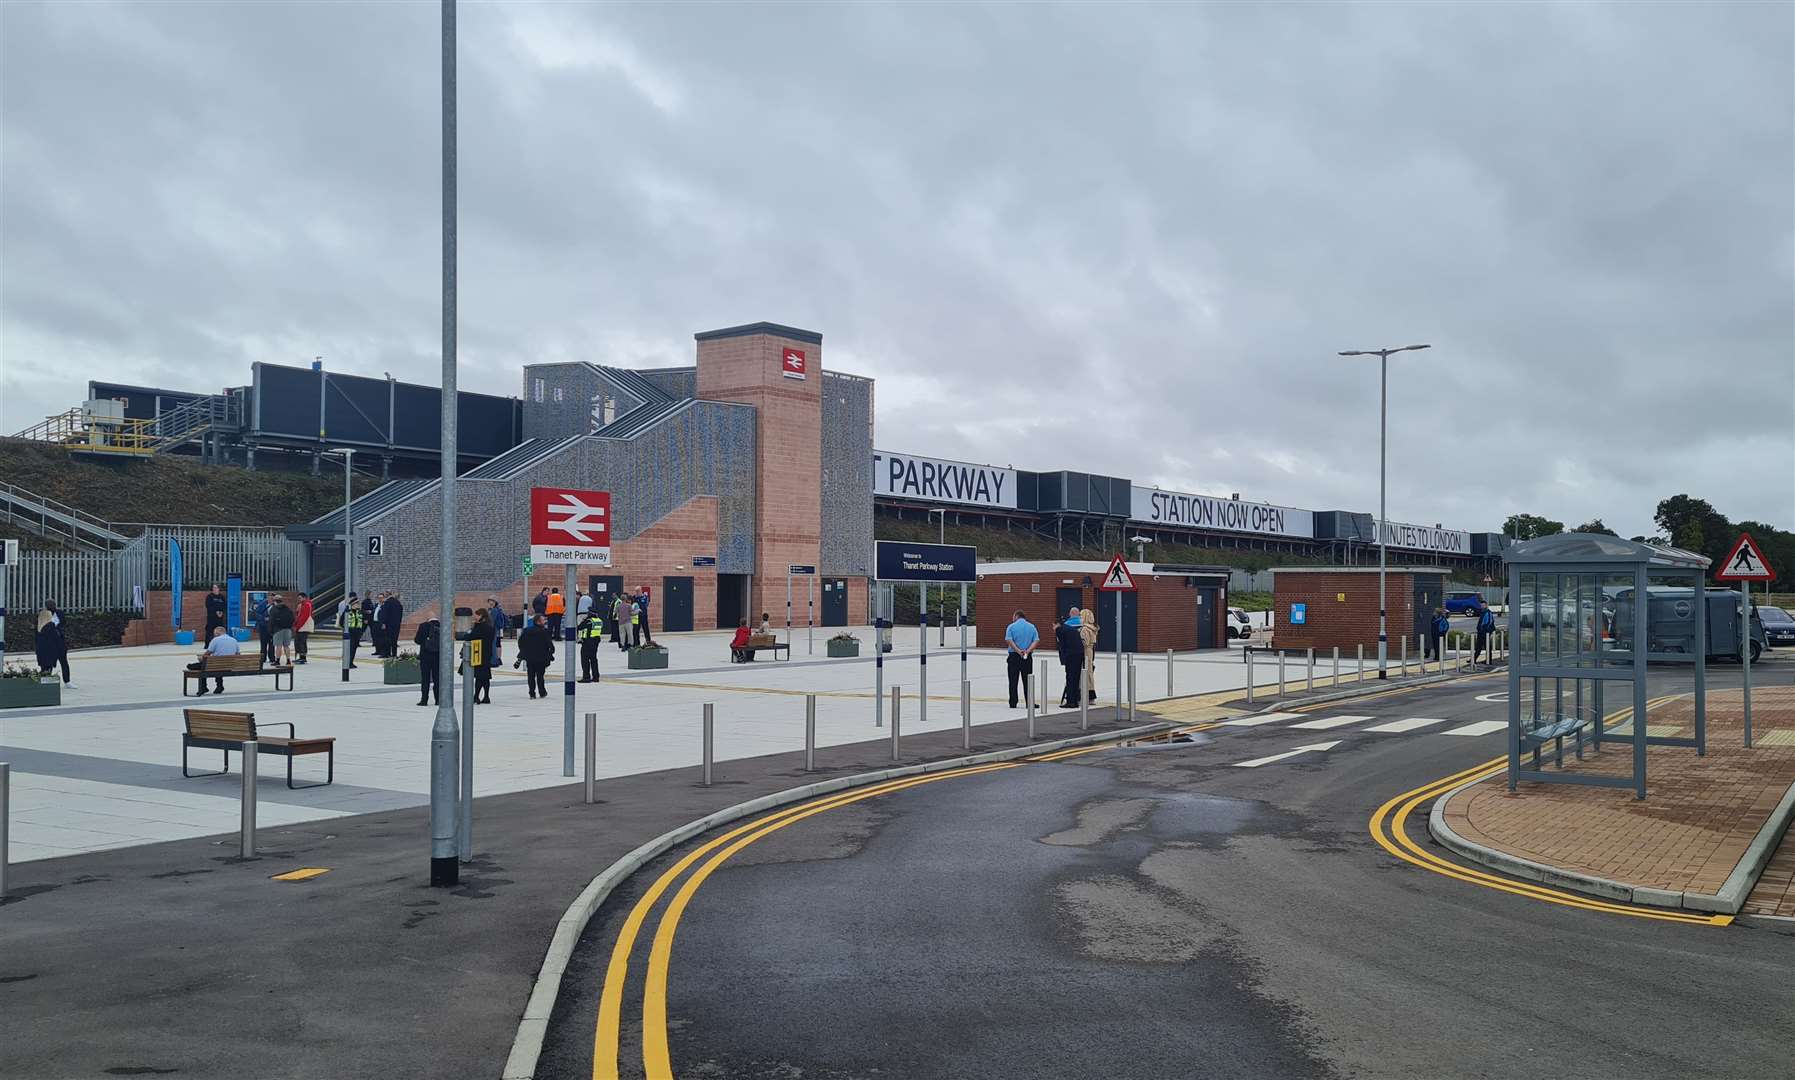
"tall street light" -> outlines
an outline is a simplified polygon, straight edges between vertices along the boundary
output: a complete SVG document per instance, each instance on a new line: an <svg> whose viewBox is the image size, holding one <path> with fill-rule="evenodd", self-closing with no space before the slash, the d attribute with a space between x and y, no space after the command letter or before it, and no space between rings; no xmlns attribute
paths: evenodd
<svg viewBox="0 0 1795 1080"><path fill-rule="evenodd" d="M348 682L351 663L351 639L348 602L353 588L353 569L354 551L352 517L352 464L354 449L346 447L324 452L324 456L342 455L344 462L344 520L343 524L344 558L344 576L343 580L344 602L343 614L339 621L339 629L342 637L341 682Z"/></svg>
<svg viewBox="0 0 1795 1080"><path fill-rule="evenodd" d="M1424 350L1432 347L1426 343L1385 349L1343 351L1337 354L1344 357L1359 356L1378 356L1380 360L1380 456L1378 537L1379 559L1379 622L1378 645L1378 679L1387 679L1387 611L1386 588L1387 556L1386 527L1387 366L1390 355L1401 352Z"/></svg>
<svg viewBox="0 0 1795 1080"><path fill-rule="evenodd" d="M927 510L928 515L940 515L940 521L939 542L945 546L945 521L946 509L941 508ZM945 648L945 618L940 619L939 646ZM947 592L944 586L940 591L941 601L945 610ZM925 618L927 614L925 610L924 614Z"/></svg>
<svg viewBox="0 0 1795 1080"><path fill-rule="evenodd" d="M441 551L436 714L431 733L430 768L431 886L448 887L458 885L458 797L472 799L472 791L458 793L458 725L452 690L455 666L451 645L454 610L454 568L457 459L457 287L456 0L441 0L441 177L442 181L441 322L442 343L440 412L441 434Z"/></svg>

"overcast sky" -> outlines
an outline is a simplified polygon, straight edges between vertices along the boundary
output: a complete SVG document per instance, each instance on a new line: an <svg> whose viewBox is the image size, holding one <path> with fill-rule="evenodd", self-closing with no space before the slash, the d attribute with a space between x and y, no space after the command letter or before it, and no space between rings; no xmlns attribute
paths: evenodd
<svg viewBox="0 0 1795 1080"><path fill-rule="evenodd" d="M876 377L879 448L1035 469L1078 468L1175 488L1322 509L1376 510L1377 364L1336 351L1428 341L1434 349L1391 361L1391 518L1491 530L1515 510L1642 533L1659 498L1687 490L1732 515L1795 528L1795 12L1791 4L914 5L463 5L460 10L461 372L463 387L517 395L523 362L568 358L643 367L692 362L692 332L763 319L821 331L825 366ZM89 377L209 391L246 381L256 360L435 382L439 366L439 18L437 4L9 3L0 5L0 427L9 432L80 401Z"/></svg>

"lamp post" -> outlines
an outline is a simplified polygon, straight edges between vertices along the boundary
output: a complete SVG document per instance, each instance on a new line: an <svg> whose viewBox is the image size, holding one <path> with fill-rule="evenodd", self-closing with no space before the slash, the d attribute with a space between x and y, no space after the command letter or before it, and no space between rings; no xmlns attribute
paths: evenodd
<svg viewBox="0 0 1795 1080"><path fill-rule="evenodd" d="M1144 565L1144 548L1146 544L1153 542L1152 538L1137 535L1130 538L1130 542L1134 543L1137 548L1137 562Z"/></svg>
<svg viewBox="0 0 1795 1080"><path fill-rule="evenodd" d="M472 792L458 793L458 725L453 696L454 658L444 639L454 610L454 561L457 460L457 287L456 0L441 0L441 218L441 371L440 415L441 433L441 489L440 616L437 708L430 743L430 815L431 845L430 878L433 887L451 887L458 884L458 794L471 800Z"/></svg>
<svg viewBox="0 0 1795 1080"><path fill-rule="evenodd" d="M341 681L346 683L350 680L351 648L351 636L349 626L349 600L353 587L353 572L354 550L351 506L352 502L352 468L353 448L344 448L325 452L327 456L341 453L344 461L344 526L343 530L344 550L344 581L343 585L344 601L343 613L339 621L339 630L342 638Z"/></svg>
<svg viewBox="0 0 1795 1080"><path fill-rule="evenodd" d="M1378 644L1378 679L1387 679L1387 615L1386 582L1387 564L1386 519L1387 367L1389 355L1402 352L1424 350L1432 347L1426 343L1401 347L1370 350L1341 351L1339 356L1378 356L1380 360L1380 450L1378 543L1379 555L1379 621Z"/></svg>
<svg viewBox="0 0 1795 1080"><path fill-rule="evenodd" d="M939 534L939 542L945 546L945 521L946 509L941 508L927 510L928 515L939 515L940 519ZM939 640L940 647L945 648L945 618L940 621ZM944 606L946 599L946 591L944 586L939 592Z"/></svg>

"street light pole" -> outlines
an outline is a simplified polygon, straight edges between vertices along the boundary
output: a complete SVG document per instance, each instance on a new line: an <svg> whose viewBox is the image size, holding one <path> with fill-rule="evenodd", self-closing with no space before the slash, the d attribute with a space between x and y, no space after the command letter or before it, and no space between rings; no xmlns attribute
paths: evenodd
<svg viewBox="0 0 1795 1080"><path fill-rule="evenodd" d="M1428 343L1387 349L1346 351L1340 352L1340 356L1362 356L1375 355L1380 358L1380 450L1378 539L1379 557L1379 621L1378 644L1378 679L1387 679L1388 648L1386 579L1387 575L1387 518L1386 514L1387 444L1387 366L1389 355L1400 352L1424 350L1431 347Z"/></svg>
<svg viewBox="0 0 1795 1080"><path fill-rule="evenodd" d="M454 663L451 641L454 615L454 570L457 455L457 363L456 10L456 0L441 0L441 129L442 177L441 328L442 340L440 413L441 435L441 552L436 715L431 734L430 765L431 885L439 888L458 885L458 723L452 694ZM471 799L472 791L459 794Z"/></svg>
<svg viewBox="0 0 1795 1080"><path fill-rule="evenodd" d="M940 516L939 542L945 546L945 519L946 509L929 509L928 514ZM939 646L945 649L945 617L940 621L939 640ZM944 587L939 593L945 606L947 593ZM926 620L926 610L923 614Z"/></svg>
<svg viewBox="0 0 1795 1080"><path fill-rule="evenodd" d="M350 680L351 648L351 634L349 626L349 601L353 588L353 571L354 551L352 517L352 448L343 448L345 468L344 480L344 606L339 628L342 638L341 681L346 683Z"/></svg>

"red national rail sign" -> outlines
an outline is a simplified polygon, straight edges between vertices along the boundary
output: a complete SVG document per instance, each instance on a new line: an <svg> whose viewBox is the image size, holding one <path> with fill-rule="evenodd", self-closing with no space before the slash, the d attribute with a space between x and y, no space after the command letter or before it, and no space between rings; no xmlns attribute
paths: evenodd
<svg viewBox="0 0 1795 1080"><path fill-rule="evenodd" d="M538 563L611 564L610 545L611 497L609 492L537 487L531 489L530 559Z"/></svg>

